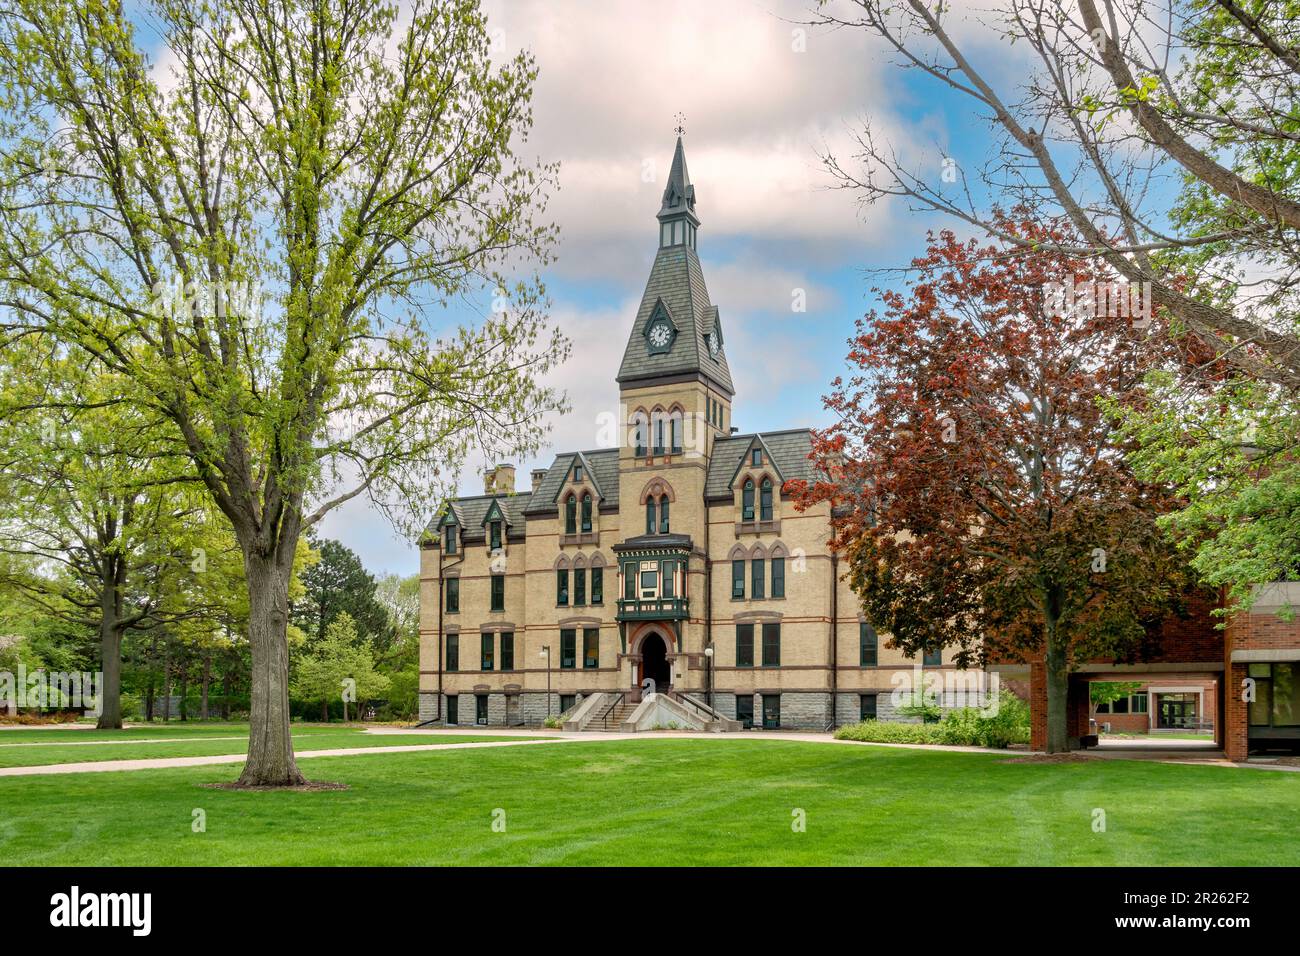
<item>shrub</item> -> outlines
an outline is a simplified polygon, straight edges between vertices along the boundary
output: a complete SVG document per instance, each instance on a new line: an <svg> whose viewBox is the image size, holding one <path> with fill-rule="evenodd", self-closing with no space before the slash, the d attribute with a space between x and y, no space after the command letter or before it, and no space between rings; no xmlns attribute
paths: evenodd
<svg viewBox="0 0 1300 956"><path fill-rule="evenodd" d="M834 735L836 739L883 743L932 744L945 743L942 724L926 723L909 723L869 720L858 724L844 726L837 729Z"/></svg>
<svg viewBox="0 0 1300 956"><path fill-rule="evenodd" d="M561 716L548 716L543 721L543 726L547 728L554 729L562 728L563 720Z"/></svg>
<svg viewBox="0 0 1300 956"><path fill-rule="evenodd" d="M881 743L940 744L1004 748L1014 743L1027 743L1029 739L1029 709L1027 704L1009 691L1001 690L996 715L988 716L975 707L950 710L939 723L907 723L872 720L839 728L835 733L836 739Z"/></svg>
<svg viewBox="0 0 1300 956"><path fill-rule="evenodd" d="M950 711L945 715L941 724L945 743L960 745L1005 748L1013 743L1026 743L1029 738L1029 709L1027 704L1014 694L1004 689L999 693L997 714L987 717L981 710L974 708L963 708Z"/></svg>

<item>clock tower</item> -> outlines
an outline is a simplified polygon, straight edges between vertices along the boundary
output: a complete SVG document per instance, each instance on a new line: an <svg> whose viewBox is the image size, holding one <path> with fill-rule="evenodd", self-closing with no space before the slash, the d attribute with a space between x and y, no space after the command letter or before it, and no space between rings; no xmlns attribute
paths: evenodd
<svg viewBox="0 0 1300 956"><path fill-rule="evenodd" d="M629 434L622 458L624 469L646 469L651 461L676 465L695 458L700 466L706 465L715 438L729 434L734 390L726 356L723 328L718 308L710 302L696 246L700 222L697 212L695 188L690 181L682 140L678 137L658 216L658 248L617 376Z"/></svg>
<svg viewBox="0 0 1300 956"><path fill-rule="evenodd" d="M706 491L715 442L729 435L733 389L719 310L710 301L696 247L700 221L679 134L657 218L657 249L640 305L633 321L617 378L627 434L619 453L619 503L621 542L613 547L620 567L619 636L637 688L647 679L666 690L688 680L691 663L698 667L708 628L701 617L707 605L709 536Z"/></svg>

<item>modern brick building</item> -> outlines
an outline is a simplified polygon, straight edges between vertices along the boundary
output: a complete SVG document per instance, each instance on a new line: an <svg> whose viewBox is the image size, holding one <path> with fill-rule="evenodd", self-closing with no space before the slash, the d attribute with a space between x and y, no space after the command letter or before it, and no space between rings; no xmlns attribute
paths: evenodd
<svg viewBox="0 0 1300 956"><path fill-rule="evenodd" d="M738 434L733 426L734 392L728 354L721 311L710 299L696 246L700 223L682 145L678 139L655 231L658 246L617 375L624 433L618 447L560 454L518 491L513 467L501 465L487 476L484 495L454 499L430 528L421 550L421 719L453 724L512 725L572 711L584 699L599 693L610 707L637 703L646 682L750 726L821 728L871 715L891 716L892 675L919 667L952 671L939 654L917 662L887 648L865 620L829 548L829 505L796 512L785 487L790 480L811 478L809 430Z"/></svg>

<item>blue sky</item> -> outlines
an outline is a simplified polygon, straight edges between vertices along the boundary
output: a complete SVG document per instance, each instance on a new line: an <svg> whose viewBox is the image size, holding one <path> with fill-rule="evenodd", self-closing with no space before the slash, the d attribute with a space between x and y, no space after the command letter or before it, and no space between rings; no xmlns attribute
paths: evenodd
<svg viewBox="0 0 1300 956"><path fill-rule="evenodd" d="M685 113L687 159L702 222L698 245L712 300L720 308L735 385L734 423L744 432L827 424L822 397L840 370L855 319L877 304L870 288L885 280L871 271L903 266L924 250L926 228L941 223L897 205L860 209L852 193L833 190L818 155L827 149L846 159L853 151L851 135L868 121L912 166L939 171L944 152L976 165L991 154L990 129L964 102L897 68L864 31L796 32L809 4L779 0L589 4L563 0L486 2L495 41L505 50L530 49L540 71L534 99L535 126L522 154L561 163L560 190L550 204L561 231L557 263L543 273L553 305L552 318L575 343L574 358L551 379L567 392L573 411L556 422L549 447L534 460L516 461L521 489L531 468L547 465L559 451L596 447L597 415L617 409L616 371L656 247L656 214L672 152L677 112ZM320 532L353 548L372 572L410 574L417 570L417 550L359 499L327 517ZM483 459L471 459L459 479L462 494L481 493ZM994 71L1014 71L1014 58L990 49ZM791 312L794 289L804 289L807 312ZM435 327L465 319L463 314L428 317Z"/></svg>

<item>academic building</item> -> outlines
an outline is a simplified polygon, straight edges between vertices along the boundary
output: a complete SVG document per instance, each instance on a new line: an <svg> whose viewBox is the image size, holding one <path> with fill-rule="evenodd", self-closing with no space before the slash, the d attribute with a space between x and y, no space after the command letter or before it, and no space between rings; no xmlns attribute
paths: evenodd
<svg viewBox="0 0 1300 956"><path fill-rule="evenodd" d="M657 247L637 313L629 318L625 352L615 378L625 415L619 447L562 453L520 490L513 467L501 464L486 475L484 494L450 500L421 540L420 720L431 724L514 726L562 716L566 730L793 728L821 730L873 716L896 717L890 700L900 675L951 686L986 689L983 672L956 672L946 651L912 659L886 645L863 615L830 548L830 506L824 502L800 513L789 495L789 482L813 479L809 429L740 434L730 362L746 358L728 352L722 311L710 298L697 250L701 220L679 137L654 231ZM1210 731L1229 758L1300 744L1300 623L1277 613L1300 604L1300 583L1267 585L1256 608L1217 628L1210 603L1160 625L1140 662L1080 661L1071 676L1067 704L1071 737L1082 742L1106 723L1116 732ZM1030 701L1034 749L1046 745L1046 673L1042 658L989 666ZM1135 693L1096 712L1088 691L1091 681L1137 682Z"/></svg>
<svg viewBox="0 0 1300 956"><path fill-rule="evenodd" d="M829 505L796 511L786 483L812 477L808 429L738 434L731 362L722 313L710 298L697 250L701 220L679 137L654 231L657 247L639 308L628 320L626 349L615 379L626 418L622 447L564 453L517 489L514 467L501 465L487 475L483 495L453 499L426 534L421 551L421 719L452 725L517 725L564 714L581 729L680 726L823 729L871 715L890 716L891 674L917 666L947 668L940 654L916 662L889 648L863 617L830 549ZM652 686L663 702L655 713L636 711Z"/></svg>

